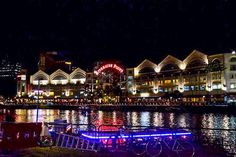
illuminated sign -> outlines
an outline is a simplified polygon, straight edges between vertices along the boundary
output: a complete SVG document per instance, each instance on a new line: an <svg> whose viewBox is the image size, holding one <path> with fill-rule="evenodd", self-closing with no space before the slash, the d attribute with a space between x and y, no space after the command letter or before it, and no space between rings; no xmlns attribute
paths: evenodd
<svg viewBox="0 0 236 157"><path fill-rule="evenodd" d="M115 64L106 64L102 66L97 70L93 72L97 75L98 75L104 70L110 68L111 68L119 72L119 73L123 73L124 70L119 66Z"/></svg>

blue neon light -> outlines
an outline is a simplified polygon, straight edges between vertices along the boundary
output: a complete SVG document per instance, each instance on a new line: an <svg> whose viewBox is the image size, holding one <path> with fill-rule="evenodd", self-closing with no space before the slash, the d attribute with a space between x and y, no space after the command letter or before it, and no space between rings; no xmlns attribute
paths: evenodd
<svg viewBox="0 0 236 157"><path fill-rule="evenodd" d="M122 136L116 136L119 138L124 138L122 139L133 137L133 138L146 137L157 137L172 136L176 136L187 135L191 135L191 133L189 132L182 132L178 133L168 133L152 134L145 134L135 135L131 136L133 135L126 136L128 135ZM113 135L114 136L94 136L88 135L84 133L82 133L82 136L92 139L107 139L111 138L113 139L117 137Z"/></svg>

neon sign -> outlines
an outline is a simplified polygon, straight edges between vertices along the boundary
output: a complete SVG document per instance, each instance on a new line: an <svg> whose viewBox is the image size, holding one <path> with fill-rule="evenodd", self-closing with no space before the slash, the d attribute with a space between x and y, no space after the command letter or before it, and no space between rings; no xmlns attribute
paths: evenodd
<svg viewBox="0 0 236 157"><path fill-rule="evenodd" d="M120 73L123 73L124 70L122 68L116 64L106 64L102 66L99 68L100 69L94 71L95 74L98 75L104 70L110 68L114 69Z"/></svg>

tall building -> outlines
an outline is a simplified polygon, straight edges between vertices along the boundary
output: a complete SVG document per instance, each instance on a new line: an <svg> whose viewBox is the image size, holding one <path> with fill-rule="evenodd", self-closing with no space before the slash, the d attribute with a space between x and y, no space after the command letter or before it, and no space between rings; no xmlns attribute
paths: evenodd
<svg viewBox="0 0 236 157"><path fill-rule="evenodd" d="M43 71L51 73L52 72L58 69L60 69L67 72L71 72L72 68L72 61L69 60L61 55L61 53L54 51L50 52L48 52L40 53L39 63L38 64L38 69Z"/></svg>
<svg viewBox="0 0 236 157"><path fill-rule="evenodd" d="M8 79L10 78L15 79L17 74L19 73L22 67L22 65L21 64L17 62L18 63L13 63L6 59L2 59L0 62L0 78L4 78Z"/></svg>
<svg viewBox="0 0 236 157"><path fill-rule="evenodd" d="M0 62L0 87L1 85L0 91L0 95L7 96L14 96L16 93L15 86L16 88L16 79L17 75L20 71L22 67L23 66L19 63L14 63L10 61L6 58L7 59L2 59Z"/></svg>

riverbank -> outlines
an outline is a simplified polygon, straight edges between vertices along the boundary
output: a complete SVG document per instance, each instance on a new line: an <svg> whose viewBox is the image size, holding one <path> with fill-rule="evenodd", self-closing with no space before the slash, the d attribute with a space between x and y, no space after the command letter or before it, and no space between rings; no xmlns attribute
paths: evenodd
<svg viewBox="0 0 236 157"><path fill-rule="evenodd" d="M192 113L219 113L232 114L236 114L236 106L217 105L199 106L191 106L183 105L167 106L147 105L141 104L137 105L133 105L129 104L128 105L124 104L96 104L92 104L86 105L88 104L78 105L44 105L26 104L22 104L20 105L1 105L0 108L5 109L38 109L36 108L43 109L50 109L71 110L85 110L89 111L92 110L113 111L139 111L168 112Z"/></svg>

